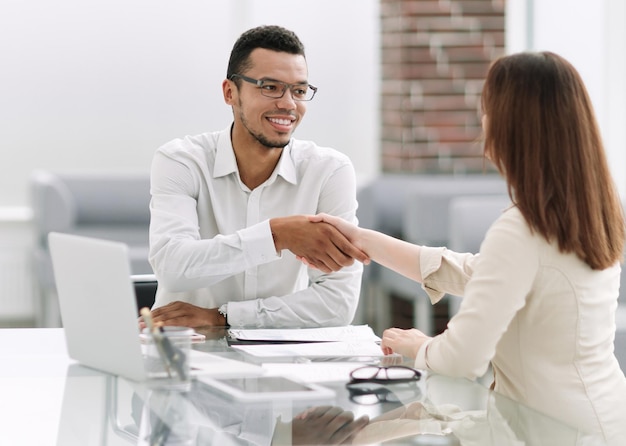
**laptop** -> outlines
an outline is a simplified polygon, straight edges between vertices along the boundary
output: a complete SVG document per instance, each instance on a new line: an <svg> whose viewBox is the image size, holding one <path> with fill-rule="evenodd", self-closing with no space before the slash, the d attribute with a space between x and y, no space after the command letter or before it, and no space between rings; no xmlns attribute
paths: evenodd
<svg viewBox="0 0 626 446"><path fill-rule="evenodd" d="M62 233L51 232L48 238L61 315L69 356L83 365L136 381L148 380L142 350L137 316L138 312L130 268L128 246L124 243ZM264 374L261 366L194 350L190 354L191 376L229 377L256 376Z"/></svg>

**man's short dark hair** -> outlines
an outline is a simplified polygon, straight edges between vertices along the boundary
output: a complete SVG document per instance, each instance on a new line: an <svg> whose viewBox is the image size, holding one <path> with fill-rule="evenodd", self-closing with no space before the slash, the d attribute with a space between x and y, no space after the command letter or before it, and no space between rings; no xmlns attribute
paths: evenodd
<svg viewBox="0 0 626 446"><path fill-rule="evenodd" d="M271 25L253 28L243 33L235 43L232 49L227 70L227 78L229 79L234 74L243 74L250 66L250 55L252 51L258 48L262 48L279 52L284 52L292 54L305 56L304 46L295 33L280 26Z"/></svg>

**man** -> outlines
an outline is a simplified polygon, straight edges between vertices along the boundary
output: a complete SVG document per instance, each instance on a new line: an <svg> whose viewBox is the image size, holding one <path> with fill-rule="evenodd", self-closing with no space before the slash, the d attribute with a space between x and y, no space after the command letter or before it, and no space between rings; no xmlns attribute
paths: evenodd
<svg viewBox="0 0 626 446"><path fill-rule="evenodd" d="M312 142L292 139L292 134L305 115L307 101L313 98L317 89L308 83L308 70L302 43L294 33L278 26L263 26L244 32L234 45L222 89L225 102L232 107L234 122L226 130L171 141L158 150L153 161L151 179L150 261L159 283L153 314L154 321L167 325L202 326L302 327L347 325L351 322L357 306L363 262L367 257L330 225L311 223L306 215L326 212L354 222L357 204L354 168L346 156L332 149L319 147ZM299 257L315 268L306 269Z"/></svg>

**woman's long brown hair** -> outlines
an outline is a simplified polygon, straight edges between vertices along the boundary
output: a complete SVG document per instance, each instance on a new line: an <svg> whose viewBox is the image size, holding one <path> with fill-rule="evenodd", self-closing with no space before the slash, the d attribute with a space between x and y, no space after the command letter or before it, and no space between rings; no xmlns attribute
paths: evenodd
<svg viewBox="0 0 626 446"><path fill-rule="evenodd" d="M612 180L592 105L582 79L574 67L562 57L550 52L522 53L500 58L491 65L483 90L481 100L486 119L484 132L485 142L485 154L506 178L511 197L532 229L550 241L556 241L561 252L573 252L593 269L605 269L621 259L624 243L625 232L623 212L618 193Z"/></svg>

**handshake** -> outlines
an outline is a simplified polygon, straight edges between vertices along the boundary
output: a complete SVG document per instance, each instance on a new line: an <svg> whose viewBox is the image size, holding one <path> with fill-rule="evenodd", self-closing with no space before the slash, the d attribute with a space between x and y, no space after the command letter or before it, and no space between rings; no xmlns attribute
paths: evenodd
<svg viewBox="0 0 626 446"><path fill-rule="evenodd" d="M355 259L364 264L369 264L370 258L363 247L362 236L363 230L341 218L324 214L320 214L313 216L294 216L270 219L270 225L277 252L287 249L306 265L327 273L340 270L344 267L352 265Z"/></svg>

